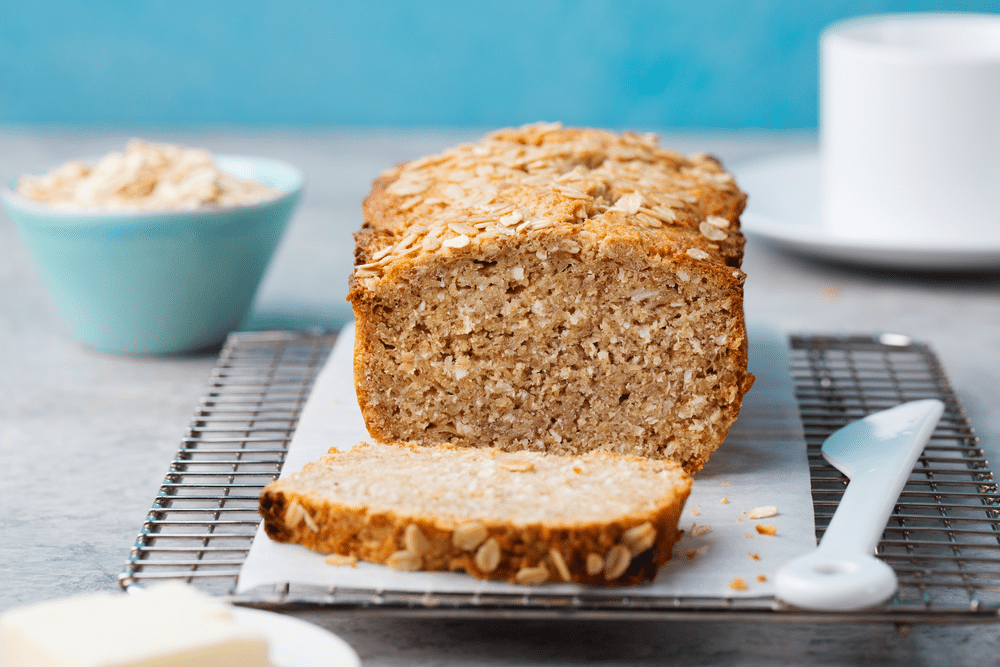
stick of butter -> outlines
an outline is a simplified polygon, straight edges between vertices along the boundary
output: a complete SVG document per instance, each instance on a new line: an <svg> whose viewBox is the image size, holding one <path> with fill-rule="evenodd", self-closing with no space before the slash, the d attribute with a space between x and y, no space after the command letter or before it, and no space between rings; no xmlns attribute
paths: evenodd
<svg viewBox="0 0 1000 667"><path fill-rule="evenodd" d="M260 634L237 624L228 605L181 583L170 582L152 586L141 594L131 595L100 593L47 602L7 612L0 617L0 642L3 667L200 667L269 667L267 642Z"/></svg>

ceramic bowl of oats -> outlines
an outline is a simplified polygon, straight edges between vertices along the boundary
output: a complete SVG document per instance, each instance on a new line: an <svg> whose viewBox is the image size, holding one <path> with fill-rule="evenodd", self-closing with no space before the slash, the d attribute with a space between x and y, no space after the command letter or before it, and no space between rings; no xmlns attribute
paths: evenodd
<svg viewBox="0 0 1000 667"><path fill-rule="evenodd" d="M85 347L127 355L163 355L190 352L216 346L245 321L256 291L300 197L304 179L296 167L267 158L212 155L207 150L133 140L122 150L92 161L72 161L50 170L19 177L1 192L4 204L40 269L70 332Z"/></svg>

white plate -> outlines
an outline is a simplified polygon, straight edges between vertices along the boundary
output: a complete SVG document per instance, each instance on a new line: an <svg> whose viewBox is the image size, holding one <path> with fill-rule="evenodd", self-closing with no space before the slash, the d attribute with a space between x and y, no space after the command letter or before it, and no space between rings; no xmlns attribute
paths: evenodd
<svg viewBox="0 0 1000 667"><path fill-rule="evenodd" d="M742 229L748 236L756 237L788 250L818 258L892 269L941 270L980 270L1000 268L1000 242L987 243L960 238L935 244L916 244L903 239L896 241L871 240L837 236L824 227L821 208L820 161L818 152L784 155L733 168L740 187L749 194L748 206L742 217Z"/></svg>
<svg viewBox="0 0 1000 667"><path fill-rule="evenodd" d="M360 667L359 657L349 645L331 632L298 618L251 608L234 607L234 615L239 622L263 634L269 643L271 667Z"/></svg>

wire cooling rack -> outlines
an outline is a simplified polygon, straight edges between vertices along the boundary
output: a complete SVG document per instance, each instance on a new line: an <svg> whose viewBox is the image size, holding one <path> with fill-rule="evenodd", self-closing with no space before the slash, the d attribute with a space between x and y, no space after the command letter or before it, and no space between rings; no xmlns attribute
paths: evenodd
<svg viewBox="0 0 1000 667"><path fill-rule="evenodd" d="M897 595L881 607L860 612L824 613L792 609L771 598L618 597L573 595L418 594L383 590L353 590L284 585L262 594L234 596L239 569L249 550L259 521L257 498L264 485L277 477L306 399L336 340L336 333L270 332L231 334L119 579L125 589L161 580L181 580L240 604L293 612L297 610L469 617L548 617L700 620L857 621L964 623L1000 620L1000 495L987 461L937 358L928 346L899 335L865 336L790 336L791 369L807 442L817 534L823 535L848 480L821 457L820 448L827 435L856 418L910 400L935 397L945 402L945 412L900 497L878 547L878 555L893 567L900 581Z"/></svg>

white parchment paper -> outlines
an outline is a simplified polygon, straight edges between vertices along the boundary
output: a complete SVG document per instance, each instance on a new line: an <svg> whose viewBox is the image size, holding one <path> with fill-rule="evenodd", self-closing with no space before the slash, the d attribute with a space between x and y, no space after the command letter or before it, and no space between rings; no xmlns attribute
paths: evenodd
<svg viewBox="0 0 1000 667"><path fill-rule="evenodd" d="M749 365L757 380L745 398L739 419L723 445L697 475L680 523L686 533L674 548L674 554L652 583L627 588L628 595L701 596L713 597L773 595L773 575L782 564L816 546L805 445L789 372L786 337L761 326L751 326ZM247 593L258 587L284 583L414 592L519 593L530 589L502 582L481 581L465 574L438 572L398 572L388 567L361 562L355 567L326 565L324 557L301 546L272 542L260 526L238 579L237 594ZM370 438L357 404L353 381L353 325L343 331L306 404L288 452L281 476L289 475L334 447L343 449ZM552 593L622 594L623 588L586 587L574 584L546 584L543 588ZM778 515L754 521L746 514L760 506L776 506ZM756 532L756 523L776 526L774 537ZM731 586L737 576L748 585L745 591Z"/></svg>

